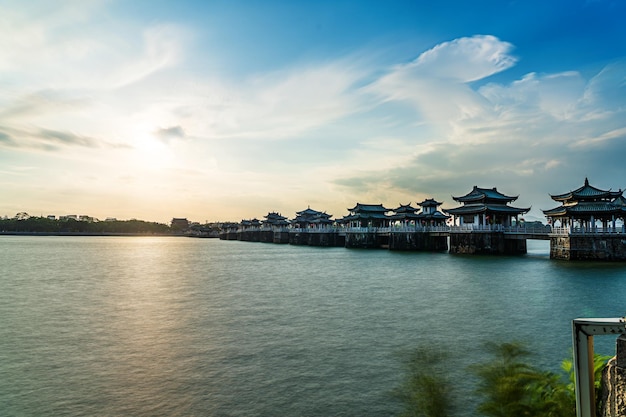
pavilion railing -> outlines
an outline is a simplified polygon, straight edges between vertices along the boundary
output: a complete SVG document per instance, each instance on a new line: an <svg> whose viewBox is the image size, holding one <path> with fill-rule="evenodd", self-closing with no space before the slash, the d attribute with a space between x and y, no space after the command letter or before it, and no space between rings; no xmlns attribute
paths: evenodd
<svg viewBox="0 0 626 417"><path fill-rule="evenodd" d="M416 232L449 232L450 227L446 226L437 226L405 225L400 226L380 227L349 227L342 229L349 233L401 233L405 232L409 233Z"/></svg>
<svg viewBox="0 0 626 417"><path fill-rule="evenodd" d="M290 228L289 231L291 233L333 233L342 231L345 229L337 227L330 226L328 227L306 228Z"/></svg>
<svg viewBox="0 0 626 417"><path fill-rule="evenodd" d="M626 229L624 225L621 226L611 227L595 227L591 226L587 227L574 227L570 226L560 227L552 227L552 234L559 235L576 235L599 234L626 234Z"/></svg>
<svg viewBox="0 0 626 417"><path fill-rule="evenodd" d="M237 232L269 231L280 232L331 233L336 232L359 233L378 233L401 232L435 232L444 233L449 232L458 233L481 232L499 232L523 234L541 234L564 235L609 234L626 234L626 225L621 225L614 227L595 227L591 226L587 227L559 226L560 227L542 226L527 227L520 225L513 226L493 225L480 225L466 224L458 226L433 226L411 225L402 225L386 227L342 227L332 226L313 228L296 228L285 226L278 227L274 226L247 226L238 228Z"/></svg>
<svg viewBox="0 0 626 417"><path fill-rule="evenodd" d="M392 232L448 232L450 228L447 226L422 225L397 225L391 227L390 230Z"/></svg>

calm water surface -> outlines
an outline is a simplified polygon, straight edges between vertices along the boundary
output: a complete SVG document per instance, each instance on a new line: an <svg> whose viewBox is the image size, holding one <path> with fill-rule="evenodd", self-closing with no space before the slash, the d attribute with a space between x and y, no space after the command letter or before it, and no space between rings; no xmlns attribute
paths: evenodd
<svg viewBox="0 0 626 417"><path fill-rule="evenodd" d="M422 345L445 349L452 355L450 375L460 381L460 396L467 396L467 365L484 359L485 341L525 340L537 354L537 364L556 370L571 346L571 319L578 317L616 317L626 314L626 264L571 263L548 260L547 242L529 242L529 254L522 257L455 256L444 253L399 253L382 250L354 250L183 238L53 237L2 237L0 246L0 416L163 415L186 416L384 416L397 414L401 406L389 393L402 380L401 354ZM597 339L596 349L612 354L614 341ZM470 400L462 414L473 415Z"/></svg>

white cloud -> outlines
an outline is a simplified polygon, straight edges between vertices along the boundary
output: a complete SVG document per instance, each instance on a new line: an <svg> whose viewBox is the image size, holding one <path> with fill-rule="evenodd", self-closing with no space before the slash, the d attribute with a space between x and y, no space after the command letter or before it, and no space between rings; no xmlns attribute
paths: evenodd
<svg viewBox="0 0 626 417"><path fill-rule="evenodd" d="M477 91L491 103L498 116L506 118L512 114L523 115L527 116L533 113L549 114L556 119L564 120L576 116L576 108L585 88L585 81L579 73L571 71L555 74L539 75L535 73L528 74L521 79L508 85L494 84L487 84Z"/></svg>
<svg viewBox="0 0 626 417"><path fill-rule="evenodd" d="M367 90L379 96L384 100L402 100L414 106L425 121L440 125L440 129L454 129L453 123L460 120L489 116L484 99L470 88L469 82L482 79L511 67L517 61L510 53L512 45L492 36L474 36L442 43L423 53L415 60L407 64L399 65L371 85Z"/></svg>
<svg viewBox="0 0 626 417"><path fill-rule="evenodd" d="M449 80L455 82L465 83L482 79L494 74L505 70L515 65L517 59L509 53L514 49L512 44L504 42L493 36L487 35L478 35L471 37L465 37L442 43L423 53L413 62L403 67L402 71L410 75L411 73L415 76Z"/></svg>
<svg viewBox="0 0 626 417"><path fill-rule="evenodd" d="M213 138L231 138L278 139L293 137L358 111L363 106L354 90L353 85L361 76L358 70L343 63L332 63L303 67L296 67L270 74L262 74L235 85L231 83L225 88L223 83L204 86L207 96L214 97L211 101L191 110L196 117L211 121L202 136Z"/></svg>
<svg viewBox="0 0 626 417"><path fill-rule="evenodd" d="M136 32L131 23L122 19L111 20L100 2L65 2L52 6L38 3L29 7L4 9L0 21L0 73L5 89L19 92L21 88L33 91L44 89L100 90L122 86L139 80L179 61L186 33L182 28L171 24L154 24Z"/></svg>

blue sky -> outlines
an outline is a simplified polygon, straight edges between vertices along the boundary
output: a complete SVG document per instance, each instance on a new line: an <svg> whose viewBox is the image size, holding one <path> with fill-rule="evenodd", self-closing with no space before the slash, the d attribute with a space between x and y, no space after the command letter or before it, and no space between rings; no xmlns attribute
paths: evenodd
<svg viewBox="0 0 626 417"><path fill-rule="evenodd" d="M549 196L579 187L587 176L592 185L608 189L625 189L626 121L626 1L378 1L10 1L0 0L0 215L86 214L97 217L137 218L166 222L176 216L198 221L239 220L278 211L289 217L308 206L341 217L356 203L381 203L390 208L431 197L443 202L443 208L455 206L452 196L464 195L475 184L519 196L516 206L533 207L529 217L543 218L540 210L556 206Z"/></svg>

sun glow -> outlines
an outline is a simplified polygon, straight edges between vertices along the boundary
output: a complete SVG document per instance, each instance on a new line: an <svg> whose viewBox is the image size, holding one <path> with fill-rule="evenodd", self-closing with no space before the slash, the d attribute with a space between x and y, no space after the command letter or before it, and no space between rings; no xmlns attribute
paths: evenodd
<svg viewBox="0 0 626 417"><path fill-rule="evenodd" d="M151 133L145 131L136 133L131 141L132 150L131 154L132 164L139 168L146 169L162 169L171 166L174 160L173 153L167 143L157 138Z"/></svg>

